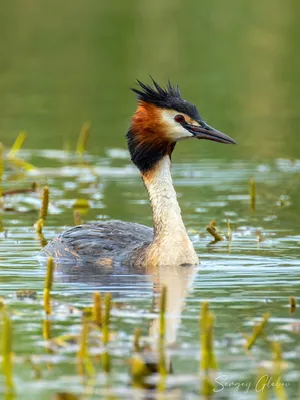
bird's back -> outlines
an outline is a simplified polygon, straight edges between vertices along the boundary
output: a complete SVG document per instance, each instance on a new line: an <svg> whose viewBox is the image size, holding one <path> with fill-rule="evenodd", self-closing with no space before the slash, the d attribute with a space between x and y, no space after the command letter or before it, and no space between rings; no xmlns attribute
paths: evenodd
<svg viewBox="0 0 300 400"><path fill-rule="evenodd" d="M153 240L153 230L146 226L134 223L119 221L109 221L93 224L86 224L77 226L69 229L51 241L42 249L41 254L45 256L51 256L57 260L59 264L73 265L80 266L87 264L102 267L110 268L122 264L129 265L133 256L137 251L141 250Z"/></svg>

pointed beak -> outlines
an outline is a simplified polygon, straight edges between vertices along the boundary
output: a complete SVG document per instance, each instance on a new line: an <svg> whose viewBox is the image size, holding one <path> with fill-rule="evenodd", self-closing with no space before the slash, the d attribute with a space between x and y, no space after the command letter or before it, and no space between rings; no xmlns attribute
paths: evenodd
<svg viewBox="0 0 300 400"><path fill-rule="evenodd" d="M204 139L213 141L226 144L237 144L235 143L237 142L227 135L215 129L207 124L203 121L201 121L201 125L200 126L192 125L188 125L187 129L198 139Z"/></svg>

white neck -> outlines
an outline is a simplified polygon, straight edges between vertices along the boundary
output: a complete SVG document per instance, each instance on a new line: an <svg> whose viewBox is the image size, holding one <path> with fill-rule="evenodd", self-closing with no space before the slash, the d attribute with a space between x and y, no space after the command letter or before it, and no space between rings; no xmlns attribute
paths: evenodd
<svg viewBox="0 0 300 400"><path fill-rule="evenodd" d="M159 265L163 265L198 264L198 257L188 236L181 216L181 211L177 199L176 193L173 184L170 169L170 156L166 156L156 164L153 170L143 175L143 179L148 192L151 204L153 216L154 236L153 243L150 245L147 257L150 261L149 262Z"/></svg>

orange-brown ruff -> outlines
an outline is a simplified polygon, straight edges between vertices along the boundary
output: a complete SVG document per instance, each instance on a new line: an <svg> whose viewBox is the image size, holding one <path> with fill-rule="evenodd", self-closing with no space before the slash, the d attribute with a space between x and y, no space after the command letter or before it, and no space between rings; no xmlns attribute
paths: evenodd
<svg viewBox="0 0 300 400"><path fill-rule="evenodd" d="M139 102L137 110L133 116L131 124L131 128L137 140L137 144L136 151L142 150L146 146L151 146L153 149L166 147L165 148L172 152L174 145L167 136L167 125L161 118L161 110L154 105L143 102Z"/></svg>
<svg viewBox="0 0 300 400"><path fill-rule="evenodd" d="M198 264L199 260L184 225L171 176L171 155L177 142L186 139L205 139L225 143L235 143L233 139L209 126L200 116L194 105L182 99L178 87L174 87L169 82L165 89L161 87L153 80L153 86L146 85L138 81L139 89L131 89L136 93L138 100L138 107L133 117L127 135L128 148L133 162L139 170L149 196L152 210L154 230L142 225L119 221L109 221L77 226L66 231L52 241L42 250L42 254L54 256L59 264L68 264L72 266L81 266L87 264L102 268L123 267L144 267L182 265L193 265Z"/></svg>

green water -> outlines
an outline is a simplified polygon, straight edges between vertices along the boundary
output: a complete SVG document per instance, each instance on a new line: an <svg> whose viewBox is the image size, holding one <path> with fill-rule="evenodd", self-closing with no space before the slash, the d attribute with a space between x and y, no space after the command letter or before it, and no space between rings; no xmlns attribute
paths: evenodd
<svg viewBox="0 0 300 400"><path fill-rule="evenodd" d="M0 15L0 141L9 149L20 130L27 130L28 136L20 156L38 169L20 176L21 169L5 164L3 191L28 186L34 181L50 187L50 209L43 236L48 240L74 224L72 203L79 198L87 198L92 206L82 218L84 222L106 219L120 219L151 225L151 215L146 193L137 171L130 163L124 137L135 107L135 96L128 90L137 78L149 82L148 73L163 84L168 78L179 85L183 96L196 104L205 120L237 140L238 146L226 146L214 143L186 141L178 144L173 157L173 176L185 222L201 260L201 265L194 269L163 269L142 276L133 271L119 271L113 276L101 273L97 275L57 274L53 290L54 306L50 337L80 331L80 311L70 315L69 306L80 308L91 304L93 291L110 291L123 307L113 310L112 329L115 333L110 346L113 367L111 381L107 382L96 359L96 381L87 388L76 372L76 348L59 349L53 353L46 351L42 333L42 295L45 270L36 257L41 245L33 226L38 217L40 199L37 193L5 197L5 207L12 209L1 213L0 252L0 293L12 314L16 399L51 399L57 391L68 391L79 394L95 391L89 398L104 398L106 385L117 398L133 398L127 362L132 353L132 334L137 325L142 328L144 336L154 337L157 330L155 307L159 284L166 283L169 288L167 336L174 374L168 378L172 398L199 398L199 310L203 301L208 300L215 317L215 349L219 367L215 375L216 399L250 399L259 397L255 385L259 368L264 367L267 374L272 378L270 341L280 341L285 365L280 375L289 399L299 399L300 358L299 309L292 316L289 311L289 296L300 297L300 203L299 198L300 146L298 138L300 107L299 4L292 1L241 2L237 0L196 1L82 2L76 0L72 2L17 2L2 4ZM266 312L272 313L265 333L248 354L244 349L244 335L250 335L254 323ZM84 121L92 121L92 128L87 147L86 166L80 165L74 151L80 127ZM227 217L234 231L231 245L226 241L213 245L205 227L214 218L225 233ZM249 210L249 180L252 176L256 181L257 205L254 213ZM32 289L38 292L37 300L19 300L15 294L18 289ZM38 380L27 360L29 356L42 371ZM0 396L4 396L4 380L0 374ZM257 230L263 239L259 242Z"/></svg>

